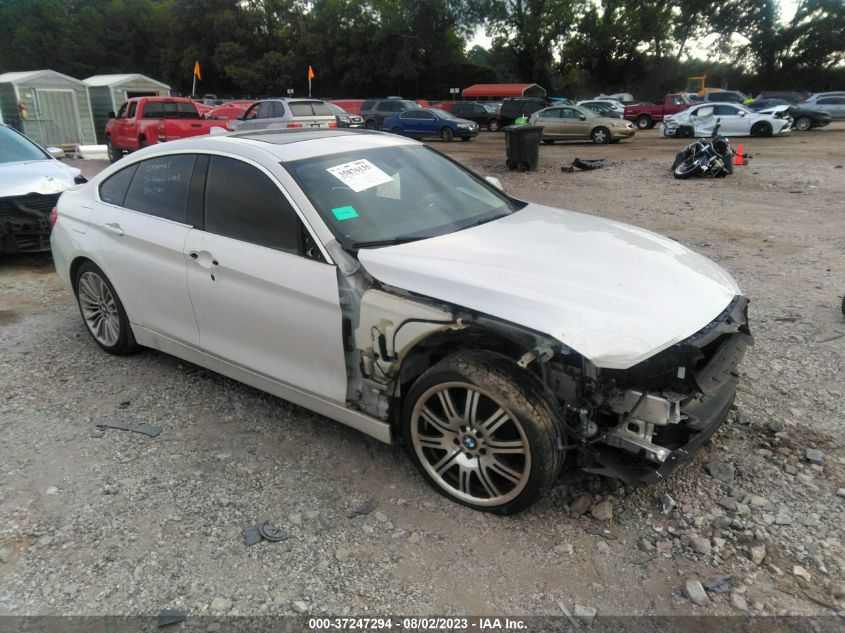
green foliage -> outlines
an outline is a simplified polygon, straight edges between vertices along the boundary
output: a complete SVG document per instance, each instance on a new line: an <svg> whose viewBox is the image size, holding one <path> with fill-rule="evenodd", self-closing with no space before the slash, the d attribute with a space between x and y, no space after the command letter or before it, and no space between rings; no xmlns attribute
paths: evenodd
<svg viewBox="0 0 845 633"><path fill-rule="evenodd" d="M625 90L651 97L683 85L688 75L707 70L713 86L725 81L736 88L768 87L829 88L841 80L845 58L845 0L799 0L794 18L783 22L775 0L83 0L0 0L0 71L50 68L80 78L99 73L140 72L165 81L183 93L190 91L194 61L199 59L203 76L197 92L244 96L284 95L289 87L307 95L307 67L315 68L314 96L339 97L397 94L410 97L448 98L448 89L480 82L537 82L560 94L586 94L600 90ZM465 41L481 26L493 40L489 50L477 46L465 53ZM712 43L705 61L689 59L707 36Z"/></svg>

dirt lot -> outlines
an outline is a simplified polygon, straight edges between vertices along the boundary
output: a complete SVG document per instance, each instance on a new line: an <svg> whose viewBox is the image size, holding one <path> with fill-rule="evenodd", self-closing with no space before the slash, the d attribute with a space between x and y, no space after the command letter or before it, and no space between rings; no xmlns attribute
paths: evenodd
<svg viewBox="0 0 845 633"><path fill-rule="evenodd" d="M749 297L756 344L747 359L736 409L719 434L693 461L661 485L634 490L591 478L565 478L530 512L512 519L480 514L448 502L427 487L398 447L387 447L331 421L197 367L151 351L126 359L103 354L86 334L73 299L59 285L48 256L0 259L0 614L153 614L165 607L193 614L560 614L576 604L596 608L599 614L832 614L845 609L845 454L841 432L845 429L845 321L840 310L845 281L845 123L822 130L780 138L743 140L754 160L727 180L675 181L668 168L682 141L662 140L651 130L618 145L567 144L541 148L541 169L533 174L506 171L502 135L485 134L469 143L431 144L485 175L497 175L511 194L524 199L616 219L669 235L719 262L733 273ZM244 547L241 528L263 516L290 531L290 540ZM162 426L158 438L94 427L107 418ZM559 167L575 158L608 158L605 169L563 174ZM710 604L698 606L683 595L688 578L707 584ZM613 519L598 522L587 509L602 498L612 502ZM350 518L349 513L369 499L379 503L375 513ZM85 163L84 170L96 172L102 164Z"/></svg>

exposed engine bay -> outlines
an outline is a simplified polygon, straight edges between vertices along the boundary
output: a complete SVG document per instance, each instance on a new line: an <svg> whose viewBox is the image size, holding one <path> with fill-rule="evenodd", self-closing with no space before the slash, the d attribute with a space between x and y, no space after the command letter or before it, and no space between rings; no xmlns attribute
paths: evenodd
<svg viewBox="0 0 845 633"><path fill-rule="evenodd" d="M513 358L517 365L536 374L557 406L560 431L558 446L574 455L578 466L589 471L629 481L657 482L713 434L726 416L735 396L738 366L753 339L748 327L746 298L738 295L711 323L692 336L627 369L602 369L554 338L491 317L387 287L372 279L355 259L339 249L331 255L340 263L339 274L348 378L347 405L384 421L394 421L405 386L440 358L466 348L494 349Z"/></svg>

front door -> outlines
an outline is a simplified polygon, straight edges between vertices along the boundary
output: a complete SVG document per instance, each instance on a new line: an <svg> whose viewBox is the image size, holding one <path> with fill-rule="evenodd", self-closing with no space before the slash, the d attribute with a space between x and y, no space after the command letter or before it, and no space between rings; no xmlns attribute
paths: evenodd
<svg viewBox="0 0 845 633"><path fill-rule="evenodd" d="M286 384L341 404L346 400L346 370L342 338L342 318L339 301L337 274L335 266L302 256L303 225L278 183L270 174L257 166L238 159L214 156L209 161L204 203L204 226L190 231L185 246L188 268L188 286L200 333L200 347L209 353Z"/></svg>
<svg viewBox="0 0 845 633"><path fill-rule="evenodd" d="M750 121L747 115L744 111L730 105L716 105L714 108L714 114L719 121L720 127L720 134L727 136L736 135L745 135L750 133Z"/></svg>
<svg viewBox="0 0 845 633"><path fill-rule="evenodd" d="M569 139L588 139L590 136L590 125L585 115L574 108L569 107L561 108L561 129L563 137Z"/></svg>

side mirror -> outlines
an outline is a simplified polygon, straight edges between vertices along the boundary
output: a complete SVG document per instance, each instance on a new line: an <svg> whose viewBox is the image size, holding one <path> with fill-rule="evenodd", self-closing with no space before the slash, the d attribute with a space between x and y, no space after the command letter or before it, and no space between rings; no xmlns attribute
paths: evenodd
<svg viewBox="0 0 845 633"><path fill-rule="evenodd" d="M236 120L241 121L242 121L246 120L244 114L243 114L236 116Z"/></svg>
<svg viewBox="0 0 845 633"><path fill-rule="evenodd" d="M59 159L65 158L66 154L63 149L54 146L50 146L45 148L48 153L54 158Z"/></svg>
<svg viewBox="0 0 845 633"><path fill-rule="evenodd" d="M580 114L578 118L583 121L586 120L586 116L582 114Z"/></svg>
<svg viewBox="0 0 845 633"><path fill-rule="evenodd" d="M492 185L501 191L504 191L503 185L497 177L491 176L486 176L485 181Z"/></svg>
<svg viewBox="0 0 845 633"><path fill-rule="evenodd" d="M744 111L740 111L740 115L741 117L745 117L747 113Z"/></svg>
<svg viewBox="0 0 845 633"><path fill-rule="evenodd" d="M107 116L110 119L115 119L116 117L116 115L114 111L108 111Z"/></svg>

